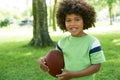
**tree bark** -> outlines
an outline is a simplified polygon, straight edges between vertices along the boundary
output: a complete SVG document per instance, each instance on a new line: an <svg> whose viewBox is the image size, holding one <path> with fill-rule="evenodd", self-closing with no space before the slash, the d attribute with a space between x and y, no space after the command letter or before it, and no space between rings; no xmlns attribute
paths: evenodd
<svg viewBox="0 0 120 80"><path fill-rule="evenodd" d="M47 16L47 8L45 0L33 0L32 4L33 2L32 7L33 5L33 20L34 18L33 25L33 37L30 43L30 45L35 46L37 46L44 47L53 45L53 42L50 37L48 31Z"/></svg>

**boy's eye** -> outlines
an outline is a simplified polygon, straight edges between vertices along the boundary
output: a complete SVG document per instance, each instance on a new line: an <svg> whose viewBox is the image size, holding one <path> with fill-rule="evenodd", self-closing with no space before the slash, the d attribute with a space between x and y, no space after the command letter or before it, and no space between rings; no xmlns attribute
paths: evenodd
<svg viewBox="0 0 120 80"><path fill-rule="evenodd" d="M76 18L75 21L80 21L80 18Z"/></svg>
<svg viewBox="0 0 120 80"><path fill-rule="evenodd" d="M71 22L73 20L70 19L66 19L65 22ZM74 21L80 21L81 19L80 18L76 18L75 20L74 18Z"/></svg>
<svg viewBox="0 0 120 80"><path fill-rule="evenodd" d="M70 19L68 19L64 21L68 22L72 22L71 21Z"/></svg>

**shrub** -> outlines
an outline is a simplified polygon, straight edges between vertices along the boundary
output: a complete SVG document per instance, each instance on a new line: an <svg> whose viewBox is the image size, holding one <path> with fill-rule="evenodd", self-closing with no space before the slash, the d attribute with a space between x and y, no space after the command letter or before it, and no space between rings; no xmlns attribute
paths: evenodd
<svg viewBox="0 0 120 80"><path fill-rule="evenodd" d="M8 18L6 18L0 22L0 27L6 27L12 23L12 21Z"/></svg>

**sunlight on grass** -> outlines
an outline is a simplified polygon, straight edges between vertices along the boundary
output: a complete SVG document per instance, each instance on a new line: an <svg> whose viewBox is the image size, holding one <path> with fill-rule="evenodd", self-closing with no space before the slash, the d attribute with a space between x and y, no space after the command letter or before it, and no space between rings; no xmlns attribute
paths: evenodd
<svg viewBox="0 0 120 80"><path fill-rule="evenodd" d="M9 42L13 42L11 41L16 42L18 42L27 40L31 40L29 39L32 38L32 27L28 26L30 27L23 27L25 28L21 27L12 27L4 28L0 29L0 35L1 39L0 42L2 43L6 42L4 43Z"/></svg>
<svg viewBox="0 0 120 80"><path fill-rule="evenodd" d="M29 56L33 54L29 52L29 53L24 54L25 56Z"/></svg>
<svg viewBox="0 0 120 80"><path fill-rule="evenodd" d="M113 42L115 45L120 45L120 39L114 39Z"/></svg>
<svg viewBox="0 0 120 80"><path fill-rule="evenodd" d="M116 58L118 59L115 59L107 60L107 62L114 63L120 64L118 63L120 63L120 59ZM120 55L118 55L119 56L120 58Z"/></svg>

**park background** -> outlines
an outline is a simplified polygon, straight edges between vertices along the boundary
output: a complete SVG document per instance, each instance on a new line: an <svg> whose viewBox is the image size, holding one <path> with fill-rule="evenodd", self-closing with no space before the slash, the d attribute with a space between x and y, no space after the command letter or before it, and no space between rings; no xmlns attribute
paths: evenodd
<svg viewBox="0 0 120 80"><path fill-rule="evenodd" d="M48 45L44 47L40 45L30 45L31 40L35 37L33 32L34 28L32 7L33 5L33 1L40 1L44 2L45 0L6 0L0 0L0 80L56 80L58 79L54 78L47 73L42 72L40 68L39 67L38 61L39 57L46 55L47 52L52 49L55 49L55 45L51 45L53 46ZM85 0L87 1L92 5L94 6L97 13L97 18L96 25L95 29L94 27L84 31L96 37L100 40L106 59L105 64L104 62L101 69L99 73L95 74L98 76L96 76L97 80L120 80L120 29L120 0ZM55 16L54 15L54 10L57 5L61 0L46 0L47 7L47 23L48 31L50 38L54 44L56 44L59 39L68 35L70 34L66 32L63 33L60 29L59 31L59 29L54 21ZM55 6L55 1L57 1L56 4Z"/></svg>

